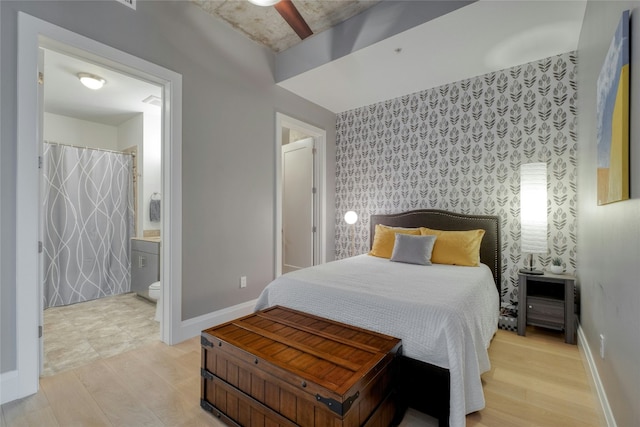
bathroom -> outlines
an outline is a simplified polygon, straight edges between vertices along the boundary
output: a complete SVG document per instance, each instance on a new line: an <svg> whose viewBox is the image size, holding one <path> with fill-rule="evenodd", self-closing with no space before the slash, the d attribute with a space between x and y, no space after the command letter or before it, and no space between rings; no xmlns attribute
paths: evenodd
<svg viewBox="0 0 640 427"><path fill-rule="evenodd" d="M41 269L43 280L43 359L41 375L49 375L97 359L111 356L159 338L160 304L155 304L159 296L162 192L161 187L161 88L83 59L44 48L43 144L42 155L43 171L41 217L44 255ZM102 89L92 90L82 85L78 74L89 74L105 81ZM73 206L64 192L82 188L83 207ZM112 199L121 216L103 209L106 205L94 203L99 199ZM83 175L81 183L62 191L59 184ZM108 239L92 223L99 214L103 218ZM57 254L71 245L72 239L78 239L73 253L66 258ZM80 236L61 237L70 228L77 229ZM77 223L70 227L68 218L77 218ZM106 188L107 194L95 193ZM101 281L96 276L109 278Z"/></svg>

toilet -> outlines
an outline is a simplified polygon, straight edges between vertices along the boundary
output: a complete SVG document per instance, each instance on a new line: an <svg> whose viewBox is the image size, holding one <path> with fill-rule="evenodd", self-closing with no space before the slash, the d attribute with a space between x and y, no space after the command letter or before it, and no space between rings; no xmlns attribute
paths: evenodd
<svg viewBox="0 0 640 427"><path fill-rule="evenodd" d="M156 307L155 320L159 322L162 317L162 313L161 290L161 283L162 282L158 281L153 283L149 286L149 293L148 291L149 298L156 301Z"/></svg>

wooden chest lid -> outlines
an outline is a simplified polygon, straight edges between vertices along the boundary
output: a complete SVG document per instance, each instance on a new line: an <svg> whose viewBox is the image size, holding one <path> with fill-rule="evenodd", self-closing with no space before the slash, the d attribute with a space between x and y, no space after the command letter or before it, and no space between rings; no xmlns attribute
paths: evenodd
<svg viewBox="0 0 640 427"><path fill-rule="evenodd" d="M211 337L213 347L227 348L227 351L235 351L222 343L226 343L255 358L256 365L262 358L261 369L267 369L271 366L276 368L276 373L285 381L294 382L313 383L334 395L343 397L351 390L387 363L401 350L401 340L393 337L348 325L280 306L275 306L205 330L201 333L204 339Z"/></svg>

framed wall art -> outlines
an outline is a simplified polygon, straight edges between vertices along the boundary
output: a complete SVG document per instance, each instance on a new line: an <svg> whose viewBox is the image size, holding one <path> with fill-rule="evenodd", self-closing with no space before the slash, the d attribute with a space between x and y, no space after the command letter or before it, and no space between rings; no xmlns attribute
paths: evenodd
<svg viewBox="0 0 640 427"><path fill-rule="evenodd" d="M629 10L623 12L608 51L597 81L597 204L601 205L629 199L629 86Z"/></svg>

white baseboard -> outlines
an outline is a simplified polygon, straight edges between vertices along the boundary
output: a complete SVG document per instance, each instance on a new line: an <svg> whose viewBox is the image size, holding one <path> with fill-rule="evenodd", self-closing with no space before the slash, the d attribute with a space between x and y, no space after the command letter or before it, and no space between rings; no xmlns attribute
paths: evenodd
<svg viewBox="0 0 640 427"><path fill-rule="evenodd" d="M617 425L607 398L605 390L600 378L594 359L584 332L581 327L581 325L578 325L578 346L583 356L587 363L591 375L592 383L595 389L608 427L617 427Z"/></svg>
<svg viewBox="0 0 640 427"><path fill-rule="evenodd" d="M17 370L13 370L0 374L0 404L4 404L20 398L19 391L20 390L19 383L19 376Z"/></svg>
<svg viewBox="0 0 640 427"><path fill-rule="evenodd" d="M245 315L251 314L255 307L257 300L252 300L237 305L213 312L184 321L181 324L180 335L175 342L177 343L199 335L203 330Z"/></svg>

